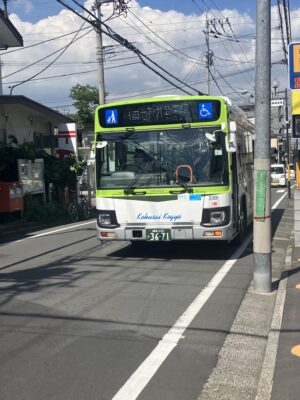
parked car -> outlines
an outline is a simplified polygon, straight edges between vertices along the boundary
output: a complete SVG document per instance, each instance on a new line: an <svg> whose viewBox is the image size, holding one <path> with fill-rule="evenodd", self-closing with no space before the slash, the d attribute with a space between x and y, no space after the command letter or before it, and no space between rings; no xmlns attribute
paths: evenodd
<svg viewBox="0 0 300 400"><path fill-rule="evenodd" d="M271 186L286 186L286 179L285 168L284 164L272 164L271 167Z"/></svg>
<svg viewBox="0 0 300 400"><path fill-rule="evenodd" d="M294 165L292 164L290 164L290 179L293 180L295 179L295 172ZM286 179L288 179L288 171L286 168Z"/></svg>

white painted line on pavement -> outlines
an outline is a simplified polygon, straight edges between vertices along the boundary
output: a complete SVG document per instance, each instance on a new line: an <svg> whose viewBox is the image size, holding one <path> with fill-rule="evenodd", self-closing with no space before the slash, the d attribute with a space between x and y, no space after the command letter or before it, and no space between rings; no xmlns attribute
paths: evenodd
<svg viewBox="0 0 300 400"><path fill-rule="evenodd" d="M163 337L155 348L125 383L111 400L135 400L146 386L169 355L176 346L186 330L205 304L247 247L253 236L249 235L244 242L223 265L206 286L199 294L175 323Z"/></svg>
<svg viewBox="0 0 300 400"><path fill-rule="evenodd" d="M285 189L280 189L275 192L277 193L281 193L285 192Z"/></svg>
<svg viewBox="0 0 300 400"><path fill-rule="evenodd" d="M59 232L72 229L86 225L91 224L95 224L96 222L94 219L93 221L85 222L80 224L74 225L73 225L59 229L46 232L39 234L33 235L10 243L16 243L35 238L50 235Z"/></svg>
<svg viewBox="0 0 300 400"><path fill-rule="evenodd" d="M182 338L185 331L219 285L246 248L252 239L252 233L246 239L242 245L236 250L229 260L227 260L203 290L199 294L185 311L170 329L163 337L155 348L125 383L111 400L135 400L150 381L160 367L172 351L178 344L179 340ZM275 209L286 196L286 191L277 201L273 206L271 210Z"/></svg>
<svg viewBox="0 0 300 400"><path fill-rule="evenodd" d="M277 208L277 207L287 194L287 192L285 192L277 201L272 207L271 209L273 210L273 209Z"/></svg>

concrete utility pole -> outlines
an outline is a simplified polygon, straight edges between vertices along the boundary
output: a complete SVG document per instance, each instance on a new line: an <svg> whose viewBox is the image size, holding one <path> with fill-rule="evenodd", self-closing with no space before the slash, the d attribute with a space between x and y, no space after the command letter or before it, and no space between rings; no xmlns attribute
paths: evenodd
<svg viewBox="0 0 300 400"><path fill-rule="evenodd" d="M271 0L257 0L256 15L256 74L255 91L256 95L255 112L255 146L254 150L255 154L254 163L254 220L253 224L254 234L253 244L254 252L254 290L261 293L270 293L272 288L271 241L271 211L270 200L271 196L270 185L270 159L271 103L271 29L270 19L271 7Z"/></svg>
<svg viewBox="0 0 300 400"><path fill-rule="evenodd" d="M2 64L3 66L2 61L0 57L0 95L3 95L3 89L2 74Z"/></svg>
<svg viewBox="0 0 300 400"><path fill-rule="evenodd" d="M100 105L105 104L105 90L104 69L104 55L102 42L101 21L101 5L102 1L100 0L96 0L95 6L96 10L97 17L99 21L98 25L99 29L96 33L97 44L96 57L98 72L98 77L99 97L99 103ZM106 3L110 1L105 1Z"/></svg>
<svg viewBox="0 0 300 400"><path fill-rule="evenodd" d="M210 93L210 67L211 59L209 43L209 22L207 16L207 12L206 15L206 27L205 34L207 50L206 57L207 78L207 94L209 97Z"/></svg>

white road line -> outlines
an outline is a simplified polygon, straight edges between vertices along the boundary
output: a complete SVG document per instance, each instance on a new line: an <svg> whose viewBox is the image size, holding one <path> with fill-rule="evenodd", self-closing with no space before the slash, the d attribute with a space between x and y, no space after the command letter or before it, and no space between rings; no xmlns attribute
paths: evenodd
<svg viewBox="0 0 300 400"><path fill-rule="evenodd" d="M285 189L280 189L275 192L277 193L281 193L285 192Z"/></svg>
<svg viewBox="0 0 300 400"><path fill-rule="evenodd" d="M277 208L277 207L284 198L286 196L287 196L288 193L286 191L277 201L272 207L271 209L273 210L273 209Z"/></svg>
<svg viewBox="0 0 300 400"><path fill-rule="evenodd" d="M234 253L229 260L227 260L206 286L193 301L170 329L163 337L158 344L150 354L137 369L115 395L112 400L135 400L149 382L168 356L177 345L180 339L182 338L185 331L216 289L247 247L253 236L249 235L244 242Z"/></svg>
<svg viewBox="0 0 300 400"><path fill-rule="evenodd" d="M111 400L135 400L150 381L160 367L172 351L178 344L179 340L182 338L185 331L219 285L246 248L252 239L252 233L244 242L224 264L207 285L199 294L170 329L163 337L155 348L125 383ZM277 201L273 206L272 210L276 208L288 193L286 191Z"/></svg>
<svg viewBox="0 0 300 400"><path fill-rule="evenodd" d="M91 221L75 225L73 225L59 229L46 232L27 237L16 241L10 243L16 243L35 238L50 235L59 232L72 229L86 225L90 224L94 224L97 222L94 220L92 221Z"/></svg>

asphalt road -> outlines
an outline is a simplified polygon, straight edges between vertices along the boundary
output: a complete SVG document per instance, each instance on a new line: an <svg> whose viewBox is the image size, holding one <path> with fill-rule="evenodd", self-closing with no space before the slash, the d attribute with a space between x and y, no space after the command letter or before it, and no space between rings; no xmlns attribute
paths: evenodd
<svg viewBox="0 0 300 400"><path fill-rule="evenodd" d="M94 220L50 229L23 237L6 238L0 246L0 400L102 400L113 399L132 400L136 398L143 400L183 400L197 399L217 363L220 351L252 279L253 268L250 232L243 246L237 249L225 244L209 242L152 244L138 249L126 242L101 245L96 239ZM273 230L278 225L287 201L286 190L272 189L272 204L277 205L273 212Z"/></svg>

